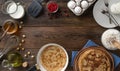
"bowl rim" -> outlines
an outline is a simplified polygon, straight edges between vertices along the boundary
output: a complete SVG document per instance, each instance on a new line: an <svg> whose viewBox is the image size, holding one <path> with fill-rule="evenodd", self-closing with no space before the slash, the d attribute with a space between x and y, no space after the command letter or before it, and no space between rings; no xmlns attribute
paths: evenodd
<svg viewBox="0 0 120 71"><path fill-rule="evenodd" d="M23 9L23 13L20 17L16 17L12 16L16 13L12 14L9 14L11 18L12 17L14 19L20 19L24 17L25 15L25 11L24 6L20 4L20 5L17 6L21 7L22 11ZM17 9L17 11L18 11L18 10Z"/></svg>
<svg viewBox="0 0 120 71"><path fill-rule="evenodd" d="M102 51L106 54L107 54L108 59L109 58L111 65L112 68L111 71L114 71L114 61L112 56L111 53L109 53L106 49L101 46L89 46L91 47L81 49L76 56L74 60L74 66L73 67L74 71L78 71L79 69L77 66L77 62L79 57L80 57L81 54L90 49L97 49Z"/></svg>
<svg viewBox="0 0 120 71"><path fill-rule="evenodd" d="M48 12L51 13L56 13L58 11L59 7L58 3L55 1L48 1L46 7ZM48 6L50 3L55 3L57 5L57 9L55 11L51 12L49 11Z"/></svg>
<svg viewBox="0 0 120 71"><path fill-rule="evenodd" d="M9 19L5 21L4 22L2 25L2 30L5 31L5 28L4 27L7 22L12 22L14 25L16 30L15 30L11 32L7 31L7 34L13 34L17 32L18 30L18 22L14 20L10 19Z"/></svg>
<svg viewBox="0 0 120 71"><path fill-rule="evenodd" d="M68 65L69 61L69 59L67 51L65 50L66 49L61 46L61 45L54 43L50 43L43 45L39 50L39 51L37 55L37 63L40 68L41 71L47 71L42 65L42 63L41 65L39 58L40 60L40 56L43 50L49 46L54 45L52 46L57 46L64 50L64 51L66 55L66 59L67 57L65 65L61 71L65 71Z"/></svg>

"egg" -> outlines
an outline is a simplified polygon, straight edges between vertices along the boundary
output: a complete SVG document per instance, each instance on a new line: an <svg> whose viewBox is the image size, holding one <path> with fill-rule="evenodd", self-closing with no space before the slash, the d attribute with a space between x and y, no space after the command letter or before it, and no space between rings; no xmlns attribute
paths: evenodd
<svg viewBox="0 0 120 71"><path fill-rule="evenodd" d="M81 3L81 7L84 9L86 9L89 5L90 4L86 1L82 1Z"/></svg>
<svg viewBox="0 0 120 71"><path fill-rule="evenodd" d="M77 6L78 7L75 7L74 11L76 14L80 14L82 11L81 7Z"/></svg>
<svg viewBox="0 0 120 71"><path fill-rule="evenodd" d="M67 5L68 7L72 9L76 7L76 3L73 1L69 1Z"/></svg>

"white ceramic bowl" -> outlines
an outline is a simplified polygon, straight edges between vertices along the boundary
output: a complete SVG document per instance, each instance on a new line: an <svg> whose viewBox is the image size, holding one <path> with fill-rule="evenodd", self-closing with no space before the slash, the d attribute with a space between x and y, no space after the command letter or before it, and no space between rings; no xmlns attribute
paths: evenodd
<svg viewBox="0 0 120 71"><path fill-rule="evenodd" d="M12 14L8 14L14 19L20 19L24 17L25 13L24 7L22 5L18 5L18 8L16 12Z"/></svg>
<svg viewBox="0 0 120 71"><path fill-rule="evenodd" d="M43 50L48 47L52 45L53 46L57 46L64 50L64 51L66 55L66 59L67 57L65 65L62 69L61 71L65 71L68 65L69 59L67 52L62 46L54 43L50 43L48 44L47 44L43 46L42 46L37 55L37 63L39 66L41 71L47 71L42 65L40 62L41 57L40 59L40 57Z"/></svg>
<svg viewBox="0 0 120 71"><path fill-rule="evenodd" d="M120 42L120 32L116 29L109 29L107 30L103 33L101 37L101 41L104 47L109 50L116 50L117 48L113 45L109 43L110 40L108 39L112 38L116 38L117 41Z"/></svg>

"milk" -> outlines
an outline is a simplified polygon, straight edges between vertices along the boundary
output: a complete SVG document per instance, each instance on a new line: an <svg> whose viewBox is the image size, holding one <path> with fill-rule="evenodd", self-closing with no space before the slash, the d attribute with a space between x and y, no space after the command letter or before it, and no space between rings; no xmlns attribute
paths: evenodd
<svg viewBox="0 0 120 71"><path fill-rule="evenodd" d="M25 12L23 6L19 4L18 6L17 4L13 2L11 3L7 6L7 11L11 17L15 19L19 19L23 17Z"/></svg>
<svg viewBox="0 0 120 71"><path fill-rule="evenodd" d="M11 3L7 6L7 13L10 13L8 14L13 13L17 10L17 6L16 3L13 2Z"/></svg>

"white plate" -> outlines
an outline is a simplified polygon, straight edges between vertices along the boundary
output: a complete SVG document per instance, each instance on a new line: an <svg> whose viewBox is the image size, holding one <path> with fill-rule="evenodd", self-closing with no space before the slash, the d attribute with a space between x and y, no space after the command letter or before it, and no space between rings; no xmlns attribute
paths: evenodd
<svg viewBox="0 0 120 71"><path fill-rule="evenodd" d="M10 14L11 17L15 19L19 19L23 17L25 15L25 11L23 6L21 5L19 5L17 10L16 13L12 14Z"/></svg>
<svg viewBox="0 0 120 71"><path fill-rule="evenodd" d="M115 46L109 43L110 38L116 38L117 41L120 42L120 32L118 30L114 29L109 29L107 30L102 34L101 41L105 48L109 49L110 50L116 50L118 48L114 47Z"/></svg>
<svg viewBox="0 0 120 71"><path fill-rule="evenodd" d="M104 1L102 0L98 0L94 6L93 13L94 18L99 25L105 28L113 28L117 26L113 24L115 23L111 23L110 25L109 21L109 18L105 15L100 12L104 9L106 9L105 4L104 6ZM119 2L120 2L120 0L108 0L109 2L109 7L113 4ZM119 24L120 22L120 15L115 15L111 13L115 18L116 19Z"/></svg>

